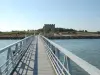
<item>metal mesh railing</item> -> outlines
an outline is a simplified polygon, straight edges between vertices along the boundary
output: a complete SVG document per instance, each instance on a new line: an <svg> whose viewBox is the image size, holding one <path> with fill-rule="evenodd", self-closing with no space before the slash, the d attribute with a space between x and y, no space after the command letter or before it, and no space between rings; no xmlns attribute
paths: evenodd
<svg viewBox="0 0 100 75"><path fill-rule="evenodd" d="M27 37L19 41L4 48L0 50L0 54L6 54L6 58L4 63L3 61L3 63L0 67L0 75L10 75L14 70L20 61L23 56L27 50L27 49L31 43L33 39L33 36L28 36L30 37ZM2 59L3 59L3 58L2 57Z"/></svg>
<svg viewBox="0 0 100 75"><path fill-rule="evenodd" d="M45 45L47 54L55 71L57 75L72 75L72 68L70 62L71 61L78 65L80 67L89 74L92 75L100 75L100 70L94 66L85 61L72 53L67 50L63 48L57 44L51 41L45 37L44 36L40 36L42 39ZM62 60L63 57L63 62Z"/></svg>

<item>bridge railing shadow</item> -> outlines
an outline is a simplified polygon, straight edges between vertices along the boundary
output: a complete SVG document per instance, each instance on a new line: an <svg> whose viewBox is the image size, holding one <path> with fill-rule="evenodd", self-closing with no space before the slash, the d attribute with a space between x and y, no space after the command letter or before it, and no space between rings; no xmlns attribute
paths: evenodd
<svg viewBox="0 0 100 75"><path fill-rule="evenodd" d="M38 59L37 56L38 58L38 54L37 43L36 45L37 42L34 43L33 41L32 43L27 51L20 62L15 70L12 75L38 75Z"/></svg>

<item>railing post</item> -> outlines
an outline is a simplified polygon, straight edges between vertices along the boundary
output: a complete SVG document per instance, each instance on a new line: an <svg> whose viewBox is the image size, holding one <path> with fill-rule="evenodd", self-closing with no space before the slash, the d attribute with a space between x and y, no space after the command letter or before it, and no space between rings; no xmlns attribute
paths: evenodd
<svg viewBox="0 0 100 75"><path fill-rule="evenodd" d="M48 46L51 48L51 46L49 42L47 41Z"/></svg>
<svg viewBox="0 0 100 75"><path fill-rule="evenodd" d="M26 48L26 40L27 39L23 40L23 50L27 49Z"/></svg>
<svg viewBox="0 0 100 75"><path fill-rule="evenodd" d="M25 41L25 51L27 47L27 38Z"/></svg>
<svg viewBox="0 0 100 75"><path fill-rule="evenodd" d="M10 46L8 49L7 56L7 60L8 60L6 64L7 68L6 69L7 75L8 75L8 71L9 65L9 59L11 51L11 50Z"/></svg>
<svg viewBox="0 0 100 75"><path fill-rule="evenodd" d="M58 59L60 59L60 52L56 47L55 49L55 53Z"/></svg>
<svg viewBox="0 0 100 75"><path fill-rule="evenodd" d="M12 50L10 54L11 58L12 66L14 69L15 63L14 65L13 53Z"/></svg>
<svg viewBox="0 0 100 75"><path fill-rule="evenodd" d="M68 70L67 63L67 58L68 57L64 56L63 64L66 69ZM69 75L65 72L67 71L64 71L65 75Z"/></svg>
<svg viewBox="0 0 100 75"><path fill-rule="evenodd" d="M70 74L71 75L72 75L71 68L71 66L69 57L64 56L64 63L63 63L65 68L67 69ZM68 75L66 71L64 71L65 75Z"/></svg>
<svg viewBox="0 0 100 75"><path fill-rule="evenodd" d="M71 64L70 63L70 59L71 58L67 57L67 68L70 74L72 75Z"/></svg>
<svg viewBox="0 0 100 75"><path fill-rule="evenodd" d="M51 49L55 55L55 48L52 44L51 46Z"/></svg>
<svg viewBox="0 0 100 75"><path fill-rule="evenodd" d="M15 53L18 49L18 44L16 44Z"/></svg>
<svg viewBox="0 0 100 75"><path fill-rule="evenodd" d="M20 51L22 48L22 40L20 43Z"/></svg>

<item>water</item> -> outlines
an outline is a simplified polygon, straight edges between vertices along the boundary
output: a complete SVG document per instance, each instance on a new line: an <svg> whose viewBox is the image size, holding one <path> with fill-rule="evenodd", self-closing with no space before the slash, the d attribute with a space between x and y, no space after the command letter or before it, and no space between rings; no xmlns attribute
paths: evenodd
<svg viewBox="0 0 100 75"><path fill-rule="evenodd" d="M100 39L67 39L69 40L65 39L67 40L52 40L55 42L65 48L73 53L86 61L100 69ZM77 72L73 74L76 75L87 75L85 74L81 74L81 72L79 70L81 69L77 68L77 70L74 66L74 71Z"/></svg>
<svg viewBox="0 0 100 75"><path fill-rule="evenodd" d="M5 47L15 42L20 41L18 40L0 40L0 50ZM6 61L7 55L7 51L6 51L0 54L0 66Z"/></svg>
<svg viewBox="0 0 100 75"><path fill-rule="evenodd" d="M65 48L81 58L85 60L91 64L95 66L100 69L100 39L71 39L67 40L52 40L55 42ZM78 66L74 64L73 66L72 64L72 69L74 74L72 75L88 75L84 72L81 72L84 70L81 70ZM0 48L2 48L19 40L0 40ZM6 53L2 55L2 57L0 53L0 65L4 62L6 61L3 59L6 59L6 54Z"/></svg>
<svg viewBox="0 0 100 75"><path fill-rule="evenodd" d="M11 44L19 40L0 40L0 48L2 48Z"/></svg>

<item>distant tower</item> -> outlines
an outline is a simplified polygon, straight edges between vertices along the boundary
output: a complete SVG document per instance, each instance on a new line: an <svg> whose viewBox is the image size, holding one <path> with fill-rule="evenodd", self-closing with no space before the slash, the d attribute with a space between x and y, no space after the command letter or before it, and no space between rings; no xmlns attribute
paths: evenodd
<svg viewBox="0 0 100 75"><path fill-rule="evenodd" d="M47 33L51 34L49 33L54 34L55 28L55 24L44 24L43 31L44 31L44 35L49 34Z"/></svg>

